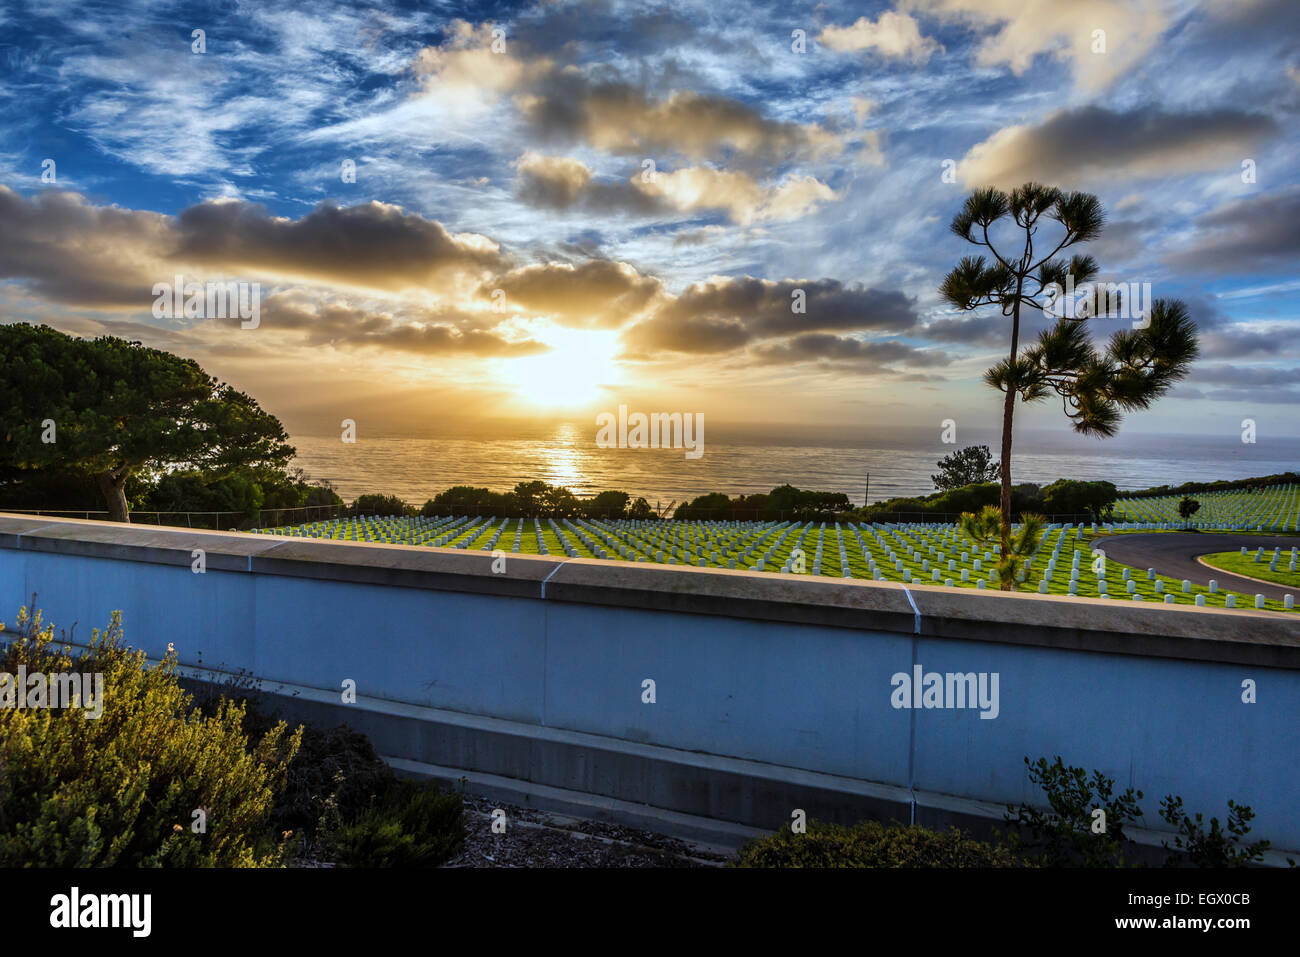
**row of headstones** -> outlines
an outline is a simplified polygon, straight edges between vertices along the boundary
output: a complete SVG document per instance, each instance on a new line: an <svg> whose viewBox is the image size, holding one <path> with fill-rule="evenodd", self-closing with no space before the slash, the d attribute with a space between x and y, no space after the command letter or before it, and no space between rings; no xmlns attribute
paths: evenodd
<svg viewBox="0 0 1300 957"><path fill-rule="evenodd" d="M660 563L693 562L698 565L706 565L710 561L720 565L727 560L729 567L735 567L737 554L747 559L755 547L786 527L786 523L728 523L702 535L694 531L693 524L675 523L668 529L656 529L647 536L634 524L613 523L613 532L585 522L586 526L599 532L611 547L620 539L624 550L634 554L636 560L653 560ZM664 544L668 544L668 555L664 555Z"/></svg>
<svg viewBox="0 0 1300 957"><path fill-rule="evenodd" d="M1236 491L1201 493L1196 498L1202 505L1192 523L1193 527L1232 529L1275 527L1300 527L1300 513L1293 524L1287 521L1293 511L1300 486L1289 485L1275 486L1261 494ZM1181 528L1185 522L1176 517L1181 496L1163 496L1150 499L1121 499L1116 505L1126 511L1136 511L1148 516L1165 520L1170 528Z"/></svg>
<svg viewBox="0 0 1300 957"><path fill-rule="evenodd" d="M1273 572L1278 572L1278 564L1280 557L1280 547L1275 547L1271 558L1269 562L1269 570ZM1297 547L1292 547L1290 553L1290 558L1288 568L1289 571L1293 572L1297 570L1297 557L1298 551ZM1253 560L1256 563L1261 563L1263 557L1264 549L1262 546L1258 548ZM1248 553L1248 546L1241 546L1241 555L1246 556Z"/></svg>

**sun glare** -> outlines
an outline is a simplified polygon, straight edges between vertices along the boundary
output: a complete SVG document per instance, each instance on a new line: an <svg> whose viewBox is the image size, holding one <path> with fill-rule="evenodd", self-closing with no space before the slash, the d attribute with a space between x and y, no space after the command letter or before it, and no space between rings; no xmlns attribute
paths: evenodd
<svg viewBox="0 0 1300 957"><path fill-rule="evenodd" d="M618 350L617 333L610 331L575 330L557 327L538 337L551 347L551 351L539 355L510 360L506 363L505 376L518 395L532 406L553 409L577 408L597 400L601 394L601 387L613 382L618 371L615 356Z"/></svg>

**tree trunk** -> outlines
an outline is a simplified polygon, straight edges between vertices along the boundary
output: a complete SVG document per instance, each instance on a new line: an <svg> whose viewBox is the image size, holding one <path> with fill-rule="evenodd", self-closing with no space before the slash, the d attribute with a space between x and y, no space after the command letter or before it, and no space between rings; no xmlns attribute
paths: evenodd
<svg viewBox="0 0 1300 957"><path fill-rule="evenodd" d="M124 523L130 523L128 508L124 493L125 482L129 473L125 468L118 472L106 471L98 475L98 481L109 511L109 520Z"/></svg>
<svg viewBox="0 0 1300 957"><path fill-rule="evenodd" d="M1021 282L1018 282L1015 302L1013 306L1013 327L1010 351L1010 367L1004 404L1001 444L1001 498L1000 502L1002 523L1001 534L1001 556L1004 562L1010 557L1010 548L1012 513L1011 459L1014 406L1016 393L1014 376L1018 345ZM1016 588L1014 580L1000 582L1000 589L1012 591Z"/></svg>

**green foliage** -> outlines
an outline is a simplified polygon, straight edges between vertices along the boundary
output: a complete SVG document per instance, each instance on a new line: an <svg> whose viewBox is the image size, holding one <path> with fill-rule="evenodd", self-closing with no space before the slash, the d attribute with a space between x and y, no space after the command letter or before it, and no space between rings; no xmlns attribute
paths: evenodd
<svg viewBox="0 0 1300 957"><path fill-rule="evenodd" d="M647 521L656 518L657 514L644 497L638 497L632 504L628 511L627 516L630 519L640 521Z"/></svg>
<svg viewBox="0 0 1300 957"><path fill-rule="evenodd" d="M653 509L641 498L629 508L630 496L625 492L614 490L601 492L591 500L579 500L569 489L534 480L517 484L510 493L494 492L484 487L458 486L445 490L426 502L419 513L427 517L439 515L481 515L502 518L573 518L578 516L613 519L626 517L644 519L654 517Z"/></svg>
<svg viewBox="0 0 1300 957"><path fill-rule="evenodd" d="M1103 481L1081 481L1066 479L1060 479L1041 489L1042 510L1050 515L1091 515L1094 520L1099 520L1112 509L1118 496L1118 490L1112 483Z"/></svg>
<svg viewBox="0 0 1300 957"><path fill-rule="evenodd" d="M803 521L833 519L836 514L847 512L853 507L847 496L842 493L837 493L800 489L787 484L772 490L768 495L764 507L763 517L767 519L780 518Z"/></svg>
<svg viewBox="0 0 1300 957"><path fill-rule="evenodd" d="M143 471L161 474L180 468L218 478L244 467L259 465L283 469L294 452L278 419L264 412L251 397L207 375L196 362L114 337L85 339L69 336L48 327L19 323L0 325L0 411L4 471L37 469L94 479L114 520L128 521L125 487L132 476ZM46 420L54 420L56 441L42 442Z"/></svg>
<svg viewBox="0 0 1300 957"><path fill-rule="evenodd" d="M421 514L426 517L463 514L472 515L480 513L514 517L518 517L518 506L513 496L493 492L485 487L455 486L440 493L425 503L421 510Z"/></svg>
<svg viewBox="0 0 1300 957"><path fill-rule="evenodd" d="M1255 816L1251 808L1228 801L1229 812L1226 831L1221 827L1217 818L1211 818L1208 832L1204 827L1202 814L1198 812L1192 818L1184 812L1182 798L1170 795L1161 800L1161 817L1178 832L1172 849L1167 841L1162 845L1170 854L1164 866L1171 867L1186 864L1197 867L1216 868L1245 867L1259 862L1270 846L1269 840L1244 845L1243 840L1250 829L1249 823Z"/></svg>
<svg viewBox="0 0 1300 957"><path fill-rule="evenodd" d="M465 835L463 802L458 794L441 791L436 785L412 781L399 781L351 823L343 824L327 839L333 856L341 866L357 868L408 868L435 867L452 857L463 843Z"/></svg>
<svg viewBox="0 0 1300 957"><path fill-rule="evenodd" d="M411 514L411 510L403 500L396 496L373 493L360 495L352 504L352 512L357 515L378 516L402 516Z"/></svg>
<svg viewBox="0 0 1300 957"><path fill-rule="evenodd" d="M1138 803L1144 793L1131 788L1116 797L1112 779L1095 770L1090 779L1083 768L1065 766L1059 755L1051 765L1043 757L1033 764L1025 757L1031 782L1040 785L1051 809L1047 812L1024 804L1008 808L1007 820L1019 829L1008 836L1007 845L1015 850L1036 852L1045 866L1126 867L1125 852L1131 842L1124 829L1143 815ZM1207 830L1201 813L1186 815L1181 798L1170 794L1161 801L1161 818L1176 830L1172 847L1167 840L1162 845L1167 854L1164 867L1190 866L1208 868L1243 867L1258 863L1271 842L1244 843L1254 814L1251 808L1229 800L1226 829L1213 817ZM1094 816L1098 807L1105 812L1104 831L1098 832L1100 824Z"/></svg>
<svg viewBox="0 0 1300 957"><path fill-rule="evenodd" d="M252 744L242 730L243 708L226 701L210 716L192 707L192 698L177 684L175 655L169 653L157 667L147 667L144 654L125 647L118 614L105 631L93 631L89 648L74 659L70 647L54 644L53 628L23 609L18 613L19 636L0 657L2 671L103 674L102 715L96 719L80 708L0 708L0 866L82 867L133 866L271 866L281 859L280 846L271 839L268 823L277 791L301 741L301 731L286 737L286 725L278 723ZM193 833L195 809L206 811L206 833Z"/></svg>
<svg viewBox="0 0 1300 957"><path fill-rule="evenodd" d="M1009 844L1016 849L1023 847L1025 832L1029 835L1029 847L1041 854L1043 863L1048 866L1125 867L1124 852L1128 839L1123 829L1142 815L1137 802L1144 794L1131 788L1119 795L1114 795L1114 781L1095 770L1090 780L1083 768L1067 767L1058 755L1051 765L1042 757L1035 764L1024 758L1031 782L1042 787L1050 807L1047 812L1023 803L1018 808L1008 807L1007 820L1020 830L1010 836ZM1105 812L1104 830L1096 831L1102 824L1093 814L1098 808Z"/></svg>
<svg viewBox="0 0 1300 957"><path fill-rule="evenodd" d="M961 516L960 525L965 534L985 545L997 542L1009 542L1009 546L1000 552L997 568L1001 585L1004 590L1013 590L1024 568L1025 560L1039 549L1046 526L1041 516L1027 514L1023 516L1019 531L1005 530L1000 509L991 505L986 507L979 513L965 513Z"/></svg>
<svg viewBox="0 0 1300 957"><path fill-rule="evenodd" d="M851 827L810 821L805 834L795 834L787 828L767 837L747 842L740 852L735 866L745 868L1002 868L1031 866L1010 851L972 838L955 828L943 832L914 826L865 821Z"/></svg>
<svg viewBox="0 0 1300 957"><path fill-rule="evenodd" d="M684 503L678 506L673 515L673 520L706 520L716 517L720 518L729 517L729 511L731 507L731 499L724 493L709 493L695 498L688 503Z"/></svg>
<svg viewBox="0 0 1300 957"><path fill-rule="evenodd" d="M1178 513L1184 520L1188 520L1200 510L1200 503L1189 496L1184 496L1180 501L1178 507Z"/></svg>
<svg viewBox="0 0 1300 957"><path fill-rule="evenodd" d="M600 492L589 502L584 504L584 513L589 517L616 520L626 517L631 497L627 492L611 490Z"/></svg>
<svg viewBox="0 0 1300 957"><path fill-rule="evenodd" d="M966 486L998 481L1000 474L1000 465L993 461L991 451L987 445L965 447L946 456L937 463L941 472L930 477L937 490L944 491L962 488Z"/></svg>

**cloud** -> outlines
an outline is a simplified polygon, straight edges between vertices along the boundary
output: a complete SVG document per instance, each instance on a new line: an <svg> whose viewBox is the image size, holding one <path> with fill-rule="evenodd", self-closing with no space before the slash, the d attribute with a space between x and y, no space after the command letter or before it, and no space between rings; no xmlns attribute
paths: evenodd
<svg viewBox="0 0 1300 957"><path fill-rule="evenodd" d="M178 216L177 258L261 273L392 290L423 286L461 274L472 275L506 265L495 241L473 234L451 235L440 223L406 211L397 206L376 202L346 207L323 203L297 221L270 215L263 207L236 201L211 201L184 209Z"/></svg>
<svg viewBox="0 0 1300 957"><path fill-rule="evenodd" d="M904 59L918 65L928 62L932 54L943 49L935 40L921 35L917 21L907 13L886 10L875 23L866 17L861 17L848 27L827 26L816 38L819 43L836 52L853 52L872 50L887 58Z"/></svg>
<svg viewBox="0 0 1300 957"><path fill-rule="evenodd" d="M651 316L628 329L624 341L633 352L650 353L662 350L701 354L730 351L758 340L818 331L905 331L918 322L913 301L900 292L847 285L833 279L772 281L746 277L716 279L692 285L654 311ZM803 314L791 310L801 290L807 307Z"/></svg>
<svg viewBox="0 0 1300 957"><path fill-rule="evenodd" d="M641 274L626 264L605 260L591 260L575 266L567 263L550 263L531 265L494 278L479 288L479 297L490 298L496 288L505 292L505 307L546 316L561 325L579 328L618 328L636 319L659 294L661 288L658 280Z"/></svg>
<svg viewBox="0 0 1300 957"><path fill-rule="evenodd" d="M732 157L766 163L832 156L843 150L836 135L818 126L771 119L749 104L728 97L676 89L663 98L653 97L639 86L610 76L608 69L596 80L574 65L561 65L549 57L491 52L491 28L460 23L444 45L423 49L413 64L427 95L450 107L465 101L483 105L507 97L540 142L581 142L609 154L662 158L680 155L694 161Z"/></svg>
<svg viewBox="0 0 1300 957"><path fill-rule="evenodd" d="M633 179L633 187L645 195L657 198L667 206L680 212L715 210L724 211L733 222L743 225L759 222L796 219L815 211L821 204L838 199L839 195L824 183L810 175L792 175L775 184L763 186L747 173L701 167L691 167L670 172L658 172L648 183L639 177Z"/></svg>
<svg viewBox="0 0 1300 957"><path fill-rule="evenodd" d="M594 171L582 161L568 157L545 155L529 150L517 162L516 195L526 203L537 207L555 209L576 209L597 213L629 213L643 215L664 215L673 210L657 196L634 188L631 181L596 180Z"/></svg>
<svg viewBox="0 0 1300 957"><path fill-rule="evenodd" d="M1300 188L1258 195L1232 201L1196 219L1197 233L1187 246L1169 253L1164 260L1171 267L1190 272L1220 275L1238 273L1250 275L1271 272L1293 272L1300 257Z"/></svg>
<svg viewBox="0 0 1300 957"><path fill-rule="evenodd" d="M478 317L431 312L407 318L340 304L305 304L276 296L264 303L260 330L270 333L285 331L301 332L300 345L315 347L323 346L352 349L364 347L404 351L424 355L486 357L516 357L546 352L550 347L533 339L509 339L494 331L473 327ZM238 323L236 318L225 323L231 325Z"/></svg>
<svg viewBox="0 0 1300 957"><path fill-rule="evenodd" d="M889 363L901 362L909 366L927 367L948 365L950 358L934 350L922 350L894 340L870 341L824 333L807 333L779 342L759 346L754 351L757 360L767 363L793 364L814 361L850 365L871 371L883 370Z"/></svg>
<svg viewBox="0 0 1300 957"><path fill-rule="evenodd" d="M416 56L414 66L425 94L449 111L462 114L494 105L500 97L545 75L556 67L549 58L520 58L511 52L511 45L503 33L494 36L495 25L487 23L476 26L457 18L449 25L447 38L442 45L423 48Z"/></svg>
<svg viewBox="0 0 1300 957"><path fill-rule="evenodd" d="M967 186L995 185L1008 188L1032 180L1071 187L1081 182L1113 182L1117 179L1160 177L1196 172L1237 169L1243 156L1248 156L1256 144L1278 133L1278 125L1271 117L1228 108L1178 113L1151 106L1120 113L1097 105L1055 111L1036 126L1007 126L971 149L959 163L958 172Z"/></svg>
<svg viewBox="0 0 1300 957"><path fill-rule="evenodd" d="M1187 381L1196 384L1208 384L1267 389L1291 385L1300 384L1300 368L1281 368L1262 365L1246 366L1218 364L1195 366Z"/></svg>
<svg viewBox="0 0 1300 957"><path fill-rule="evenodd" d="M49 190L26 198L6 186L0 185L0 276L29 281L34 292L50 300L76 305L115 308L144 306L152 302L151 285L160 278L157 266L172 240L173 219L162 214L90 204L79 194Z"/></svg>
<svg viewBox="0 0 1300 957"><path fill-rule="evenodd" d="M668 172L655 170L652 176L635 175L628 181L603 181L595 179L594 171L578 159L528 152L517 163L516 193L524 201L537 206L560 209L576 208L595 212L626 212L664 217L676 213L722 212L733 222L743 225L759 222L796 219L815 211L821 204L841 198L832 188L811 175L789 175L779 182L763 184L744 172L692 166Z"/></svg>
<svg viewBox="0 0 1300 957"><path fill-rule="evenodd" d="M1025 74L1041 54L1070 63L1077 83L1088 90L1100 90L1141 62L1153 48L1168 24L1164 0L911 0L906 5L912 9L951 22L969 25L984 34L975 52L975 63L982 67L1007 66L1017 77Z"/></svg>

